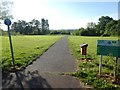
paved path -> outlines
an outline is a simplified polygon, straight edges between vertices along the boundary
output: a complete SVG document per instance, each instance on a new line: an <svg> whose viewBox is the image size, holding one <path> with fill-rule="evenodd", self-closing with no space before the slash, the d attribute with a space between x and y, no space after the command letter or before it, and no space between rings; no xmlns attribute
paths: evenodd
<svg viewBox="0 0 120 90"><path fill-rule="evenodd" d="M76 69L76 63L74 59L71 55L69 50L67 41L67 37L66 36L64 37L58 41L47 51L39 58L30 65L23 71L14 73L10 73L9 75L4 76L3 83L3 87L20 88L82 88L83 85L81 85L79 79L71 77L72 76L66 75L61 75L61 73L70 72L74 72Z"/></svg>
<svg viewBox="0 0 120 90"><path fill-rule="evenodd" d="M34 63L26 68L26 69L31 71L38 70L40 72L61 72L59 73L64 72L72 72L76 70L76 63L74 59L70 54L70 53L67 41L67 37L66 36L64 37L57 42L46 52L39 58L38 57L37 61L33 62Z"/></svg>

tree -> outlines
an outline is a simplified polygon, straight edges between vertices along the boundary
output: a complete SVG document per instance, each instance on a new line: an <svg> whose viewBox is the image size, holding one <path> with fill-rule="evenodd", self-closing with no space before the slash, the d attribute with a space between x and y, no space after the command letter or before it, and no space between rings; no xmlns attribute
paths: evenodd
<svg viewBox="0 0 120 90"><path fill-rule="evenodd" d="M88 22L87 24L87 28L95 28L96 24L93 22Z"/></svg>
<svg viewBox="0 0 120 90"><path fill-rule="evenodd" d="M89 22L88 24L87 22L87 27L85 32L88 33L84 35L92 36L96 36L97 35L96 30L96 24L93 22ZM84 32L83 30L82 34L82 36Z"/></svg>
<svg viewBox="0 0 120 90"><path fill-rule="evenodd" d="M41 25L39 21L35 19L33 19L30 23L29 21L31 29L33 32L33 34L37 35L42 33L40 32L41 26L39 25Z"/></svg>
<svg viewBox="0 0 120 90"><path fill-rule="evenodd" d="M18 32L17 27L18 22L17 24L17 22L13 22L12 26L11 24L11 29L17 33Z"/></svg>
<svg viewBox="0 0 120 90"><path fill-rule="evenodd" d="M117 28L118 36L120 41L120 19L118 21ZM119 3L120 5L120 2Z"/></svg>
<svg viewBox="0 0 120 90"><path fill-rule="evenodd" d="M14 32L18 33L16 32L20 32L20 34L27 34L29 32L25 30L26 26L27 26L27 22L23 20L18 20L18 22L13 22L12 26L11 24L11 28Z"/></svg>
<svg viewBox="0 0 120 90"><path fill-rule="evenodd" d="M0 19L3 20L6 18L13 18L11 11L12 10L13 2L12 2L9 0L2 0L0 3Z"/></svg>
<svg viewBox="0 0 120 90"><path fill-rule="evenodd" d="M29 22L24 21L26 20L18 20L17 22L13 22L12 26L11 26L13 31L16 33L19 32L20 34L27 35L37 35L44 34L48 34L49 27L48 20L46 22L46 20L42 22L42 25L39 21L39 20L34 19ZM43 29L43 33L42 31Z"/></svg>
<svg viewBox="0 0 120 90"><path fill-rule="evenodd" d="M1 0L0 3L0 28L1 30L2 20L5 20L5 18L13 18L11 11L13 3L14 2L12 2L8 0Z"/></svg>
<svg viewBox="0 0 120 90"><path fill-rule="evenodd" d="M97 33L101 35L103 35L105 31L105 27L107 23L108 23L112 20L114 19L112 18L111 18L108 16L103 16L100 18L99 19L98 25L96 25Z"/></svg>
<svg viewBox="0 0 120 90"><path fill-rule="evenodd" d="M117 29L117 25L118 21L116 20L111 20L110 22L106 24L105 29L105 30L104 34L107 35L114 35L115 34Z"/></svg>
<svg viewBox="0 0 120 90"><path fill-rule="evenodd" d="M39 25L41 25L39 21L37 20L35 20L35 25L37 32L37 34L41 34L41 30L40 32L41 26Z"/></svg>
<svg viewBox="0 0 120 90"><path fill-rule="evenodd" d="M45 19L43 17L41 20L41 25L42 33L45 34Z"/></svg>
<svg viewBox="0 0 120 90"><path fill-rule="evenodd" d="M49 30L49 27L48 20L45 20L43 17L41 20L41 25L42 33L44 34L48 34Z"/></svg>

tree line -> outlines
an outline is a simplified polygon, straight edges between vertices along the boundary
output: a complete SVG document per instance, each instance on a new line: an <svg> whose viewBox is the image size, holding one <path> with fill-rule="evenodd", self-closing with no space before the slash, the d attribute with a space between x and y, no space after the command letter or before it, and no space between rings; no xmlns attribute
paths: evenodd
<svg viewBox="0 0 120 90"><path fill-rule="evenodd" d="M119 20L115 20L112 18L108 16L101 16L99 19L98 23L97 24L93 22L91 22L87 23L87 28L80 28L76 30L49 30L49 24L47 19L46 21L43 17L41 20L41 22L38 20L36 20L34 19L29 22L27 22L24 20L18 20L17 22L13 22L13 24L11 26L11 31L12 35L18 35L16 34L27 35L44 35L48 34L52 35L61 34L71 35L72 33L72 35L87 36L116 36L120 35L120 18ZM2 35L6 35L7 33L8 32L2 31Z"/></svg>
<svg viewBox="0 0 120 90"><path fill-rule="evenodd" d="M41 22L38 20L34 19L29 22L27 22L24 20L18 20L17 22L13 22L13 24L11 26L11 31L15 32L15 34L18 33L24 35L35 35L48 34L49 32L49 24L47 19L46 21L43 17L41 20Z"/></svg>
<svg viewBox="0 0 120 90"><path fill-rule="evenodd" d="M71 34L71 30L50 30L50 33L48 34L52 35L56 35L60 34L69 35Z"/></svg>
<svg viewBox="0 0 120 90"><path fill-rule="evenodd" d="M99 18L99 20L98 24L97 24L93 22L91 22L87 24L87 28L81 28L72 32L72 35L89 36L116 36L120 35L120 29L119 31L120 27L120 18L119 20L115 20L112 18L108 16L101 16L103 17Z"/></svg>

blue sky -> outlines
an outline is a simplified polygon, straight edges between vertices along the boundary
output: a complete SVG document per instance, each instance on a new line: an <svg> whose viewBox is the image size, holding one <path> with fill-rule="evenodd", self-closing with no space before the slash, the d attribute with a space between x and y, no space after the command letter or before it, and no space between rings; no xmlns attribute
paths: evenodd
<svg viewBox="0 0 120 90"><path fill-rule="evenodd" d="M87 23L90 22L95 22L97 23L99 18L102 16L107 16L107 15L115 19L118 19L118 2L73 2L75 1L70 2L66 1L68 2L61 1L63 2L44 2L44 0L13 0L14 4L12 12L13 12L14 20L12 21L19 20L24 20L29 21L35 18L36 19L41 20L41 18L49 19L48 20L50 25L50 29L75 29L83 27L85 28Z"/></svg>
<svg viewBox="0 0 120 90"><path fill-rule="evenodd" d="M91 18L97 17L103 15L109 15L116 19L119 17L117 17L118 9L118 3L116 2L61 2L61 3L59 2L57 3L53 3L52 2L51 7L53 7L53 9L56 9L60 12L65 16L72 17L70 18L75 18L79 19L88 18L93 19Z"/></svg>

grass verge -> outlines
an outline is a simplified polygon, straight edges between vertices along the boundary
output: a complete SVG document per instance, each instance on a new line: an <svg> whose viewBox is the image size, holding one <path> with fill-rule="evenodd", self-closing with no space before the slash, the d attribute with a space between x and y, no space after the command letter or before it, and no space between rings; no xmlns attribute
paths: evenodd
<svg viewBox="0 0 120 90"><path fill-rule="evenodd" d="M115 67L114 64L114 58L110 56L104 56L103 58L102 69L102 73L101 77L98 76L99 60L100 57L97 54L97 40L116 40L119 38L115 37L92 37L76 36L70 36L68 39L70 49L72 53L77 60L78 64L77 66L78 68L77 72L70 74L73 76L80 78L80 80L84 82L84 83L92 86L97 89L100 88L104 88L106 89L111 88L116 89L114 88L120 89L118 84L113 84L114 76L113 77L114 67ZM86 54L87 60L83 59L84 57L85 56L81 55L80 46L80 44L84 44L82 43L86 43L88 44L87 51L87 56ZM119 61L119 65L120 67L120 63Z"/></svg>

